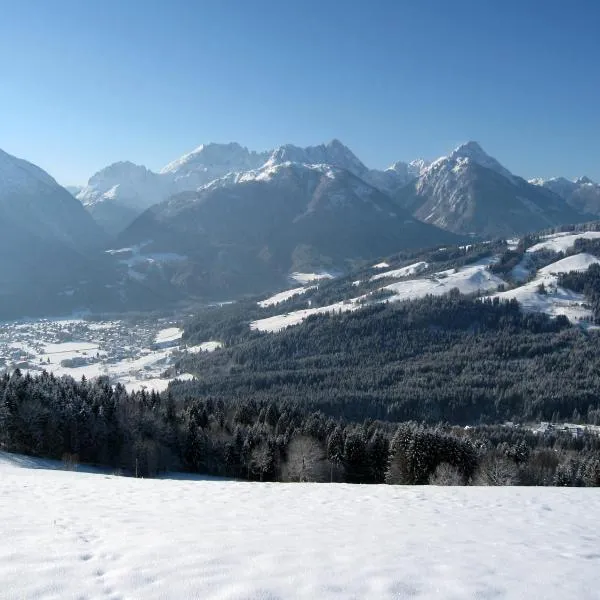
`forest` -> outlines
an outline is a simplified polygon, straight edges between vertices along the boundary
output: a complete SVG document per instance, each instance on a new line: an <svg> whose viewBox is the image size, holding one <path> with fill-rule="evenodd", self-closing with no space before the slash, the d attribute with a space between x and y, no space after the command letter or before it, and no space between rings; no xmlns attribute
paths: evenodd
<svg viewBox="0 0 600 600"><path fill-rule="evenodd" d="M359 421L369 418L397 422L412 420L432 424L447 422L456 425L490 424L510 420L516 422L570 420L597 423L600 413L600 339L598 331L573 328L564 317L553 319L538 313L523 313L517 303L474 299L452 293L442 297L431 297L404 303L375 305L353 312L328 316L312 316L302 324L275 334L258 334L243 327L243 315L238 327L245 332L238 338L230 332L228 346L217 353L183 356L176 370L195 373L198 379L173 386L173 394L192 397L289 403L304 410L318 410L331 417ZM236 317L232 313L222 328L229 332L236 330ZM216 320L212 320L211 334L218 334ZM196 336L198 330L192 326L189 332Z"/></svg>
<svg viewBox="0 0 600 600"><path fill-rule="evenodd" d="M65 468L76 468L79 462L111 468L115 474L146 477L179 470L256 481L296 481L405 484L474 485L527 485L600 486L600 437L587 433L577 436L554 429L543 435L511 425L494 425L464 428L440 424L432 428L415 422L395 423L367 420L357 423L325 416L322 412L307 412L287 403L189 398L176 400L172 393L126 393L122 385L112 386L105 380L76 382L70 377L56 378L46 372L34 378L17 371L0 379L0 445L4 450L64 460Z"/></svg>

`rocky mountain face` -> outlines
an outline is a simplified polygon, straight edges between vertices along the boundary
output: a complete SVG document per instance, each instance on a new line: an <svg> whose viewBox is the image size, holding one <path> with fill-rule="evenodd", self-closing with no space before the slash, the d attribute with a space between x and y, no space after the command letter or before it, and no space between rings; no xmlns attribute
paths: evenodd
<svg viewBox="0 0 600 600"><path fill-rule="evenodd" d="M512 236L553 226L589 220L589 216L582 214L567 204L559 195L548 189L530 184L523 179L512 174L496 160L485 153L477 142L470 142L455 149L449 156L438 159L422 170L420 176L396 194L397 200L416 217L425 222L456 233L489 237Z"/></svg>
<svg viewBox="0 0 600 600"><path fill-rule="evenodd" d="M573 208L578 211L598 216L600 215L600 185L589 178L584 176L574 180L570 180L563 177L552 178L547 180L539 179L532 179L529 183L543 187L552 191L560 196Z"/></svg>
<svg viewBox="0 0 600 600"><path fill-rule="evenodd" d="M345 146L336 139L328 143L304 148L288 144L267 152L251 151L237 143L219 144L213 143L204 145L170 163L157 173L130 162L120 162L109 166L92 176L86 186L77 193L77 197L104 230L114 236L122 231L146 209L178 193L192 191L208 186L218 185L239 179L244 173L289 162L308 165L325 164L345 169L381 191L388 193L394 192L418 176L424 165L424 161L417 161L409 164L398 162L385 171L369 169Z"/></svg>
<svg viewBox="0 0 600 600"><path fill-rule="evenodd" d="M369 260L402 248L413 248L458 241L459 237L417 220L397 205L390 197L347 170L326 164L309 165L290 161L279 163L272 161L262 168L235 178L225 178L196 192L183 193L147 211L119 236L118 245L131 246L152 239L144 251L158 253L173 252L188 258L171 266L168 276L171 283L180 286L189 293L223 297L227 294L256 292L283 281L291 271L323 269L342 270L355 260Z"/></svg>

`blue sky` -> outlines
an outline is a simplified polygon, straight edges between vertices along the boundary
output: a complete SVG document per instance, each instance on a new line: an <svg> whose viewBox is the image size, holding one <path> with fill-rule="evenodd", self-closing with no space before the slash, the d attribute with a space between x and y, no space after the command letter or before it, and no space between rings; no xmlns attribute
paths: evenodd
<svg viewBox="0 0 600 600"><path fill-rule="evenodd" d="M85 182L92 173L114 161L127 159L156 169L202 143L235 141L259 151L288 142L306 146L338 137L370 167L383 167L394 161L441 156L463 141L474 139L509 168L525 177L586 174L600 181L600 35L600 2L575 0L431 1L405 2L401 0L303 0L299 2L256 0L143 0L0 0L0 148L39 164L64 184Z"/></svg>

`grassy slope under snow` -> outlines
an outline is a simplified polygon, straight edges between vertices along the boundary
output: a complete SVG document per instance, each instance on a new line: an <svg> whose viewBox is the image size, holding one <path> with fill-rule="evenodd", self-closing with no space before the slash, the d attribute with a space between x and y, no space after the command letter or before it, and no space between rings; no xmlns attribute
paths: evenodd
<svg viewBox="0 0 600 600"><path fill-rule="evenodd" d="M593 489L526 488L462 488L296 484L257 484L226 481L144 480L31 468L39 463L0 453L0 511L4 544L0 544L0 579L3 598L121 598L200 598L204 599L347 598L495 599L504 598L597 598L600 587L600 535L596 523L600 508L600 495Z"/></svg>

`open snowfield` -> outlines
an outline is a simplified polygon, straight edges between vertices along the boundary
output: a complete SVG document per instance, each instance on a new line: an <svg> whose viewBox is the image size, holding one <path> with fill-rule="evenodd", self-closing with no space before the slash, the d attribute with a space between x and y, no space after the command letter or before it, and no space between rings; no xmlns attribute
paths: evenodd
<svg viewBox="0 0 600 600"><path fill-rule="evenodd" d="M428 263L420 260L419 262L397 269L379 273L371 277L370 280L373 281L388 277L393 278L400 278L419 274L423 271L428 268Z"/></svg>
<svg viewBox="0 0 600 600"><path fill-rule="evenodd" d="M395 302L420 298L430 295L442 295L457 287L464 294L479 293L496 290L498 286L505 283L502 279L490 272L487 267L492 259L487 259L476 264L456 270L452 269L436 273L426 277L404 280L381 287L381 290L393 292L393 295L382 301ZM369 295L363 294L357 297L321 307L308 308L253 321L250 326L255 330L267 332L277 332L287 327L299 324L311 315L322 314L336 314L360 309L369 299ZM378 279L382 277L402 277L409 274L405 269L413 269L413 274L419 273L419 269L426 268L426 263L416 263L405 268L376 275L373 279ZM362 282L358 281L354 285L359 286Z"/></svg>
<svg viewBox="0 0 600 600"><path fill-rule="evenodd" d="M581 238L588 239L596 239L600 238L600 232L594 231L587 231L574 234L568 233L559 233L546 236L544 240L534 245L527 249L528 253L536 252L542 250L550 250L556 252L565 252L574 246L576 240Z"/></svg>
<svg viewBox="0 0 600 600"><path fill-rule="evenodd" d="M305 287L299 287L277 293L270 297L264 300L258 302L258 305L264 308L282 303L295 296L303 294L312 289L314 289L314 286L309 286Z"/></svg>
<svg viewBox="0 0 600 600"><path fill-rule="evenodd" d="M193 599L213 600L336 599L432 599L477 600L535 598L597 600L600 587L600 533L596 524L600 508L600 494L592 488L464 488L381 486L334 484L265 484L185 478L146 480L99 474L39 469L35 461L0 453L0 520L4 543L0 544L0 596L5 599Z"/></svg>
<svg viewBox="0 0 600 600"><path fill-rule="evenodd" d="M295 272L290 275L290 280L295 281L305 286L308 283L316 281L330 279L334 279L335 275L331 273L325 271L321 271L316 273L311 273Z"/></svg>
<svg viewBox="0 0 600 600"><path fill-rule="evenodd" d="M592 313L584 295L562 287L558 286L558 274L573 271L586 271L591 264L600 263L596 257L586 253L581 253L565 258L550 264L540 269L535 278L531 281L511 290L494 294L502 300L516 299L525 311L536 312L543 312L551 316L565 315L572 323L579 323L592 318ZM544 285L545 293L540 293L540 284Z"/></svg>

